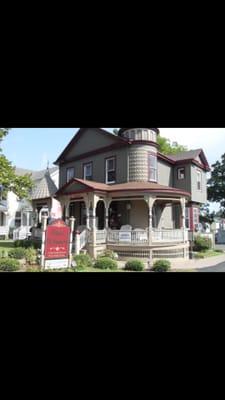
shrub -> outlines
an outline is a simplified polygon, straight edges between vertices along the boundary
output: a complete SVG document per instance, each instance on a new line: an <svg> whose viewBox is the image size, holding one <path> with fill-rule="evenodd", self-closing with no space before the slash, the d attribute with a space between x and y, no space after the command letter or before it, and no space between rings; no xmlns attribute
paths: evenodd
<svg viewBox="0 0 225 400"><path fill-rule="evenodd" d="M74 260L76 263L76 267L74 268L80 268L84 269L85 268L92 267L92 261L91 257L87 254L82 254L74 256Z"/></svg>
<svg viewBox="0 0 225 400"><path fill-rule="evenodd" d="M36 249L42 248L41 247L41 243L40 241L30 240L15 240L14 243L14 247L21 247L28 248L32 247Z"/></svg>
<svg viewBox="0 0 225 400"><path fill-rule="evenodd" d="M137 259L132 260L128 261L125 265L125 270L134 271L143 271L144 269L144 263L141 261Z"/></svg>
<svg viewBox="0 0 225 400"><path fill-rule="evenodd" d="M22 247L18 247L14 249L13 249L8 252L8 256L11 258L14 258L19 260L20 259L24 259L26 255L26 249Z"/></svg>
<svg viewBox="0 0 225 400"><path fill-rule="evenodd" d="M212 240L210 238L206 238L199 236L197 236L194 240L194 251L204 251L208 250L212 248Z"/></svg>
<svg viewBox="0 0 225 400"><path fill-rule="evenodd" d="M94 265L94 268L96 268L104 270L108 269L115 270L117 269L117 265L118 266L116 261L111 259L112 258L106 257L101 257L97 259Z"/></svg>
<svg viewBox="0 0 225 400"><path fill-rule="evenodd" d="M32 247L25 249L25 255L26 261L30 264L36 264L37 260L37 250Z"/></svg>
<svg viewBox="0 0 225 400"><path fill-rule="evenodd" d="M154 264L152 270L155 272L166 272L170 270L171 266L171 265L170 261L166 260L162 260L164 259L160 260L157 260Z"/></svg>
<svg viewBox="0 0 225 400"><path fill-rule="evenodd" d="M4 258L7 257L7 253L6 250L2 250L0 254L0 258Z"/></svg>
<svg viewBox="0 0 225 400"><path fill-rule="evenodd" d="M20 264L18 260L11 258L4 258L0 259L0 271L16 271L20 269Z"/></svg>
<svg viewBox="0 0 225 400"><path fill-rule="evenodd" d="M100 258L105 257L115 260L119 259L118 258L118 254L113 251L109 249L106 249L99 257Z"/></svg>

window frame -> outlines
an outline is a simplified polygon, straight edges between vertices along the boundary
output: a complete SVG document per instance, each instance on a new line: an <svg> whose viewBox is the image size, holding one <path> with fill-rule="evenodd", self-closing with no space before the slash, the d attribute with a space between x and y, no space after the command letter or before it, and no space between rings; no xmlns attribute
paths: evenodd
<svg viewBox="0 0 225 400"><path fill-rule="evenodd" d="M66 170L66 183L69 183L75 176L75 167L68 167ZM69 180L68 177L68 172L71 170L73 170L73 178L72 176Z"/></svg>
<svg viewBox="0 0 225 400"><path fill-rule="evenodd" d="M111 156L113 157L109 157L105 159L105 183L108 184L112 184L116 183L116 156ZM108 178L108 173L111 172L115 172L115 180L113 181L109 181ZM108 170L108 162L112 160L114 160L114 169L112 170Z"/></svg>
<svg viewBox="0 0 225 400"><path fill-rule="evenodd" d="M92 161L90 162L84 163L83 166L83 179L86 180L93 180L93 163ZM85 170L90 164L91 166L91 176L90 174L91 179L87 179L87 177L85 175Z"/></svg>
<svg viewBox="0 0 225 400"><path fill-rule="evenodd" d="M148 155L148 181L151 182L158 182L158 161L157 154L155 153L149 152ZM150 157L154 157L155 159L155 163L156 167L155 168L151 167L150 158ZM155 180L151 178L151 170L154 170L155 172Z"/></svg>
<svg viewBox="0 0 225 400"><path fill-rule="evenodd" d="M186 174L185 167L178 167L177 170L177 180L184 180L186 176ZM180 178L180 171L183 170L184 171L183 175L183 179L181 176Z"/></svg>
<svg viewBox="0 0 225 400"><path fill-rule="evenodd" d="M196 170L197 178L197 191L202 191L202 171L198 169ZM198 180L198 177L200 177L200 180Z"/></svg>
<svg viewBox="0 0 225 400"><path fill-rule="evenodd" d="M199 224L199 208L195 207L193 207L193 225L194 227ZM197 223L195 219L195 218L197 217Z"/></svg>

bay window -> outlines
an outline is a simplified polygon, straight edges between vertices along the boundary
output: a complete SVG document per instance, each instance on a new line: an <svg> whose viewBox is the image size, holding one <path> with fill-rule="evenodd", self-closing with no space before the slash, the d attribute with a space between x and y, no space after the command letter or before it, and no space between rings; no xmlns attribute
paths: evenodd
<svg viewBox="0 0 225 400"><path fill-rule="evenodd" d="M153 154L149 154L149 181L157 182L157 156Z"/></svg>

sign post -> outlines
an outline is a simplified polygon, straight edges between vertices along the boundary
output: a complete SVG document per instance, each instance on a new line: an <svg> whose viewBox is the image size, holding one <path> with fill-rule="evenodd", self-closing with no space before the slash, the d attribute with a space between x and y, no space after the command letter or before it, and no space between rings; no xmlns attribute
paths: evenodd
<svg viewBox="0 0 225 400"><path fill-rule="evenodd" d="M70 242L69 255L68 264L68 268L70 268L72 261L72 251L73 239L73 235L75 222L75 218L73 217L71 217L70 220Z"/></svg>
<svg viewBox="0 0 225 400"><path fill-rule="evenodd" d="M42 246L41 265L44 269L58 269L67 268L70 266L72 246L72 235L72 231L70 227L66 225L64 221L60 219L54 221L46 227L47 223L47 218L43 216ZM72 228L72 221L71 226Z"/></svg>

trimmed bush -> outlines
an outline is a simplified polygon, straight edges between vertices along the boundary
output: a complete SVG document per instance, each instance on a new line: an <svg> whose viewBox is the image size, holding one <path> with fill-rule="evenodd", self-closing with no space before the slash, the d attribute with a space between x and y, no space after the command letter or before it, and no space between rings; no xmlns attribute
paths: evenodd
<svg viewBox="0 0 225 400"><path fill-rule="evenodd" d="M100 254L98 258L106 257L111 259L116 260L118 259L118 254L109 249L105 250L102 254Z"/></svg>
<svg viewBox="0 0 225 400"><path fill-rule="evenodd" d="M166 260L162 260L164 259L160 260L157 260L154 264L152 270L155 272L166 272L170 270L171 266L171 265L170 261Z"/></svg>
<svg viewBox="0 0 225 400"><path fill-rule="evenodd" d="M212 240L209 238L205 238L200 236L196 236L194 240L194 251L204 251L208 250L212 248Z"/></svg>
<svg viewBox="0 0 225 400"><path fill-rule="evenodd" d="M144 264L141 260L135 259L133 260L128 261L125 265L125 270L134 271L143 271L144 269Z"/></svg>
<svg viewBox="0 0 225 400"><path fill-rule="evenodd" d="M9 258L3 258L1 259L0 260L0 271L16 271L20 269L20 264L18 260L17 259Z"/></svg>
<svg viewBox="0 0 225 400"><path fill-rule="evenodd" d="M116 270L118 266L116 261L111 259L112 258L106 257L101 257L97 259L94 265L94 268L96 268L104 270L108 269L115 270Z"/></svg>
<svg viewBox="0 0 225 400"><path fill-rule="evenodd" d="M22 247L18 247L14 249L13 249L8 252L8 256L11 258L17 259L20 260L25 258L26 256L26 249Z"/></svg>
<svg viewBox="0 0 225 400"><path fill-rule="evenodd" d="M37 250L32 247L25 249L25 255L26 261L30 264L36 264L37 262Z"/></svg>
<svg viewBox="0 0 225 400"><path fill-rule="evenodd" d="M74 268L79 268L83 269L85 268L92 267L93 264L92 261L91 257L87 254L81 254L73 257L74 261L75 261L77 266Z"/></svg>

